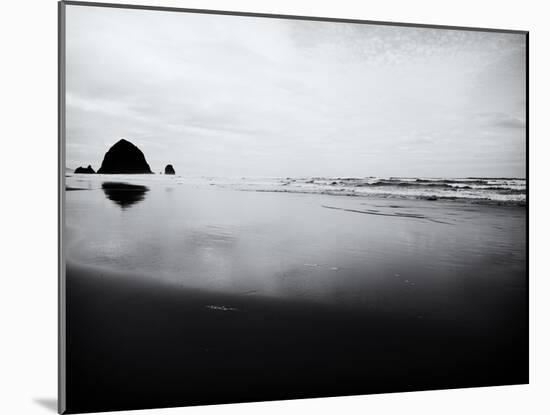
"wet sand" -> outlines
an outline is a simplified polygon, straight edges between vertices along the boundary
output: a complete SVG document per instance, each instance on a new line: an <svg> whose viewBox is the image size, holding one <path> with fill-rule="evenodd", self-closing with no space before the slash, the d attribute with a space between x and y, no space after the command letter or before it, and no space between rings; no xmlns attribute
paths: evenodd
<svg viewBox="0 0 550 415"><path fill-rule="evenodd" d="M435 319L370 310L351 310L331 306L246 295L231 295L180 288L167 284L154 283L146 276L127 275L73 265L67 265L67 358L68 412L82 412L316 397L526 383L528 379L526 318L515 306L497 318L479 315L475 324L451 324ZM480 286L474 304L490 294L489 287Z"/></svg>
<svg viewBox="0 0 550 415"><path fill-rule="evenodd" d="M235 191L163 181L133 179L136 185L147 186L147 192L112 184L105 190L99 177L75 180L74 186L91 190L66 192L67 368L67 411L83 412L331 396L528 383L527 283L525 237L526 208L454 202Z"/></svg>

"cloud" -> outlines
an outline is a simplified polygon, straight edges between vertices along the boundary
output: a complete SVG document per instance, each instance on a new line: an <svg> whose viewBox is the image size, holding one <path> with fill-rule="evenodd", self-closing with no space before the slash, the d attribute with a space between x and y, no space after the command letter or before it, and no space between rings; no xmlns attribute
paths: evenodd
<svg viewBox="0 0 550 415"><path fill-rule="evenodd" d="M494 127L514 129L526 129L526 123L525 118L521 118L510 114L495 112L491 112L487 113L481 113L476 116L486 125L490 127L492 126Z"/></svg>
<svg viewBox="0 0 550 415"><path fill-rule="evenodd" d="M131 140L143 150L155 172L169 162L185 175L210 175L304 176L309 175L364 176L373 175L486 175L509 176L524 174L516 159L526 139L521 126L525 119L525 39L523 35L464 31L162 12L68 5L67 16L67 165L98 165L107 149L121 136ZM498 159L490 151L498 146Z"/></svg>
<svg viewBox="0 0 550 415"><path fill-rule="evenodd" d="M510 128L525 129L526 127L526 121L518 118L512 117L507 116L507 117L495 121L495 125L498 126L505 128Z"/></svg>

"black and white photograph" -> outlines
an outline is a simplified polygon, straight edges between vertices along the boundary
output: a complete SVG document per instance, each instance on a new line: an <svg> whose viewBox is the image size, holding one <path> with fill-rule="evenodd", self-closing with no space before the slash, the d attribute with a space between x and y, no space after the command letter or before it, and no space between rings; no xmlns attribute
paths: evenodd
<svg viewBox="0 0 550 415"><path fill-rule="evenodd" d="M61 218L61 411L72 413L280 400L524 384L529 382L528 165L528 33L520 30L482 29L232 13L105 6L68 2L60 4Z"/></svg>

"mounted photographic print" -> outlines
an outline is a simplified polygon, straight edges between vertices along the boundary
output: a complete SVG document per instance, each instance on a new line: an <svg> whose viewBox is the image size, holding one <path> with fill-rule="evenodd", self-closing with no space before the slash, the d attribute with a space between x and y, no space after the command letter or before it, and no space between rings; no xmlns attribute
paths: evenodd
<svg viewBox="0 0 550 415"><path fill-rule="evenodd" d="M527 32L103 4L60 2L60 412L73 413L519 384L528 383L527 162Z"/></svg>

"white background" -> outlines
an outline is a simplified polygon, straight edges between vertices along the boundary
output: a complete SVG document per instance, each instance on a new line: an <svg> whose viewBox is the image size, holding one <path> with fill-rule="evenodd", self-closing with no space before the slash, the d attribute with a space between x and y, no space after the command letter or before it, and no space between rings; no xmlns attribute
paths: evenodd
<svg viewBox="0 0 550 415"><path fill-rule="evenodd" d="M0 13L0 127L1 217L0 362L0 414L52 414L57 388L57 119L57 6L55 0L3 1ZM472 0L451 1L409 0L390 0L371 2L344 0L322 2L318 0L173 0L175 1L140 1L141 4L374 20L530 30L530 197L531 359L531 385L504 387L263 403L143 411L140 413L177 414L277 414L281 412L333 413L412 414L540 414L549 412L549 308L550 298L544 235L548 229L547 196L550 191L546 156L548 148L550 108L546 107L550 72L550 27L543 1Z"/></svg>

